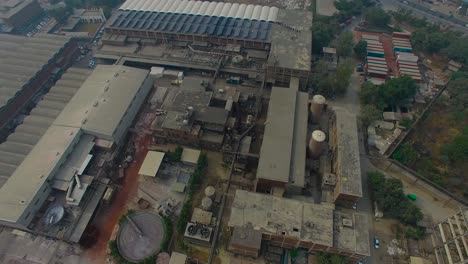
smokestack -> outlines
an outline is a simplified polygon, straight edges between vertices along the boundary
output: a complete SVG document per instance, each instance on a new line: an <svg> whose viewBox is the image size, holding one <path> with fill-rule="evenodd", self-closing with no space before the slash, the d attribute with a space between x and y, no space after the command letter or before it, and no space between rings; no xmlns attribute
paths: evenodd
<svg viewBox="0 0 468 264"><path fill-rule="evenodd" d="M325 133L319 130L316 130L312 132L312 134L311 138L309 142L309 146L310 152L312 159L318 159L323 151L323 147L326 137Z"/></svg>
<svg viewBox="0 0 468 264"><path fill-rule="evenodd" d="M310 108L312 116L312 122L315 123L319 123L319 122L321 118L326 100L324 96L320 95L314 95L312 99L311 108Z"/></svg>

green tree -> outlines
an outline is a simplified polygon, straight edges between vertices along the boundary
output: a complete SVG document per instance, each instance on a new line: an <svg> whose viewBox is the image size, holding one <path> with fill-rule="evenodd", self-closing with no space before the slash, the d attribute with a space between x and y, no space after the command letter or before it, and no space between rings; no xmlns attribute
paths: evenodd
<svg viewBox="0 0 468 264"><path fill-rule="evenodd" d="M392 158L406 165L411 165L416 161L418 157L418 153L414 149L409 143L404 143L397 148L392 155Z"/></svg>
<svg viewBox="0 0 468 264"><path fill-rule="evenodd" d="M336 47L337 55L341 57L346 57L350 55L352 51L353 43L353 36L351 32L349 31L345 31L338 37Z"/></svg>
<svg viewBox="0 0 468 264"><path fill-rule="evenodd" d="M312 52L315 54L320 54L323 47L327 47L334 38L336 33L338 32L338 23L335 19L330 17L326 17L318 15L314 19L314 21L311 28L313 37L312 40Z"/></svg>
<svg viewBox="0 0 468 264"><path fill-rule="evenodd" d="M461 37L456 40L450 42L449 46L444 50L444 54L445 54L451 59L459 61L464 63L468 63L468 44L467 46L468 38L466 37Z"/></svg>
<svg viewBox="0 0 468 264"><path fill-rule="evenodd" d="M383 9L376 7L370 7L365 13L365 20L370 24L374 26L380 27L384 27L388 25L389 24L391 19L390 15L386 13Z"/></svg>
<svg viewBox="0 0 468 264"><path fill-rule="evenodd" d="M360 40L354 47L353 49L355 54L356 54L356 57L361 60L364 60L367 54L367 42L364 40Z"/></svg>
<svg viewBox="0 0 468 264"><path fill-rule="evenodd" d="M404 103L409 99L415 96L418 89L416 82L409 76L405 75L404 76L392 79L386 82L382 87L381 91L385 98L386 103L389 105L394 105Z"/></svg>
<svg viewBox="0 0 468 264"><path fill-rule="evenodd" d="M468 78L458 78L454 80L452 80L448 83L447 90L449 92L451 100L451 106L454 110L459 112L463 112L468 110Z"/></svg>
<svg viewBox="0 0 468 264"><path fill-rule="evenodd" d="M361 109L360 114L360 118L365 127L369 125L374 121L381 119L382 119L383 115L382 117L383 112L382 110L377 108L373 105L364 105Z"/></svg>
<svg viewBox="0 0 468 264"><path fill-rule="evenodd" d="M349 259L347 257L335 254L328 253L322 252L318 252L317 256L317 260L318 264L345 264L349 263Z"/></svg>
<svg viewBox="0 0 468 264"><path fill-rule="evenodd" d="M468 161L468 126L463 129L463 130L462 134L455 137L452 142L451 142L447 144L443 145L441 150L442 154L448 156L451 162L464 162Z"/></svg>
<svg viewBox="0 0 468 264"><path fill-rule="evenodd" d="M379 86L375 85L370 82L366 82L361 86L360 97L362 104L367 105L373 105L378 109L382 110L386 107L387 103L386 104L386 99L381 92L381 86Z"/></svg>

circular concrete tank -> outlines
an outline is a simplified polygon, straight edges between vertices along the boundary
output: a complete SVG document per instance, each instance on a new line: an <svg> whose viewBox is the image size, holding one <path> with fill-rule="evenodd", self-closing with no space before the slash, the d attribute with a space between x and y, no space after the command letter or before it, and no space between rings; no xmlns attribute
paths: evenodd
<svg viewBox="0 0 468 264"><path fill-rule="evenodd" d="M312 122L314 123L318 123L322 115L324 107L326 100L324 96L320 95L314 95L312 99L311 107L310 109L312 117Z"/></svg>
<svg viewBox="0 0 468 264"><path fill-rule="evenodd" d="M315 159L319 158L323 150L323 146L326 139L326 136L324 132L319 130L316 130L312 132L312 134L311 138L309 142L309 147L311 155L312 158Z"/></svg>
<svg viewBox="0 0 468 264"><path fill-rule="evenodd" d="M204 191L206 197L208 197L213 198L213 197L215 194L215 188L212 186L207 186Z"/></svg>
<svg viewBox="0 0 468 264"><path fill-rule="evenodd" d="M201 202L201 206L203 210L208 211L210 211L212 207L213 203L212 199L208 197L204 197Z"/></svg>
<svg viewBox="0 0 468 264"><path fill-rule="evenodd" d="M138 262L159 252L161 244L164 239L164 227L162 218L158 214L150 212L141 211L128 215L120 225L117 238L117 244L120 254L127 260L133 262Z"/></svg>

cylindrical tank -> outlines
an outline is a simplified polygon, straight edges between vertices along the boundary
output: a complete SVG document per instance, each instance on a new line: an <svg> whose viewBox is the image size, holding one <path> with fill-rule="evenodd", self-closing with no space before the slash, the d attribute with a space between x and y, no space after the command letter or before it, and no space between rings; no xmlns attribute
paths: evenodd
<svg viewBox="0 0 468 264"><path fill-rule="evenodd" d="M312 122L314 123L318 123L322 115L324 107L326 100L324 96L320 95L314 95L312 99L311 108L310 107L312 118Z"/></svg>
<svg viewBox="0 0 468 264"><path fill-rule="evenodd" d="M206 197L213 198L213 197L215 194L215 188L212 186L207 186L204 191Z"/></svg>
<svg viewBox="0 0 468 264"><path fill-rule="evenodd" d="M212 199L208 197L204 197L201 202L201 206L203 210L208 211L210 211L212 207L213 203Z"/></svg>
<svg viewBox="0 0 468 264"><path fill-rule="evenodd" d="M323 145L325 141L326 137L325 133L324 132L319 130L316 130L312 132L312 134L311 138L309 142L309 147L311 155L312 158L315 159L319 158L323 150Z"/></svg>

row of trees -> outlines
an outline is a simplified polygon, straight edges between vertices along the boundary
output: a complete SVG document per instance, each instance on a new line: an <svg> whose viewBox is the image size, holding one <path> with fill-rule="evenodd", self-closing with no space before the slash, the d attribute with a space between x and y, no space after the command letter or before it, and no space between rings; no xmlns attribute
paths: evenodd
<svg viewBox="0 0 468 264"><path fill-rule="evenodd" d="M342 59L338 65L337 64L336 70L329 70L328 62L324 61L320 61L315 67L315 73L311 80L311 84L313 92L319 94L332 98L336 96L345 94L350 82L351 75L353 71L353 62L349 59Z"/></svg>
<svg viewBox="0 0 468 264"><path fill-rule="evenodd" d="M402 223L406 225L417 226L417 223L423 219L423 215L420 209L406 197L403 191L403 185L400 179L388 179L381 173L376 171L368 173L368 179L372 192L373 199L378 205L387 217L398 219Z"/></svg>
<svg viewBox="0 0 468 264"><path fill-rule="evenodd" d="M391 13L398 27L399 23L406 23L417 29L412 33L411 41L415 49L431 54L440 54L447 57L464 63L468 63L468 45L466 45L468 37L463 36L461 32L448 30L444 31L440 31L440 26L431 23L426 20L426 18L417 18L413 16L411 10L400 9L400 10Z"/></svg>
<svg viewBox="0 0 468 264"><path fill-rule="evenodd" d="M317 262L320 264L345 264L349 263L349 259L347 257L335 254L328 253L322 252L318 252L317 255Z"/></svg>

